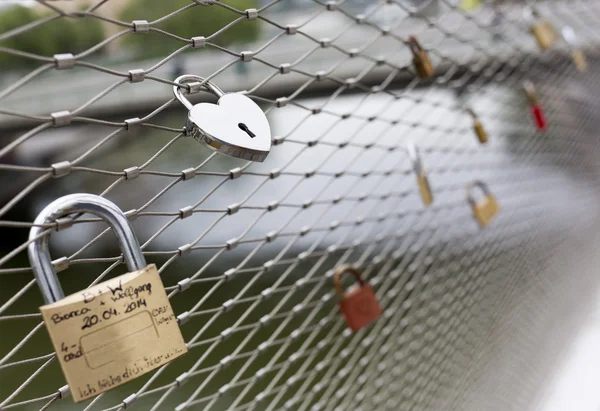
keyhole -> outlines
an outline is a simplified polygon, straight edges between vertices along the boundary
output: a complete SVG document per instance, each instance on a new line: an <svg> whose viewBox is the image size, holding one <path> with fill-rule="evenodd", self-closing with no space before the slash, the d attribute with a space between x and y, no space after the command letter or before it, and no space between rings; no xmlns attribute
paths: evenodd
<svg viewBox="0 0 600 411"><path fill-rule="evenodd" d="M244 123L240 123L239 122L238 127L245 132L252 138L253 138L256 136Z"/></svg>

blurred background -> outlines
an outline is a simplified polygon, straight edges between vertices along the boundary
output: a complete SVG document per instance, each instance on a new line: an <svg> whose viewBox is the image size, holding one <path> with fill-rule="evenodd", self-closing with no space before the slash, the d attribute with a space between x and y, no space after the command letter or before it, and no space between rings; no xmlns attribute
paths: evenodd
<svg viewBox="0 0 600 411"><path fill-rule="evenodd" d="M482 410L598 410L600 402L594 388L598 341L597 223L599 186L597 138L599 3L592 0L534 2L422 0L273 1L233 0L113 0L1 1L0 7L0 409L116 410L134 392L136 409L331 410ZM42 208L60 196L81 192L103 195L127 212L149 263L157 264L191 352L160 370L78 405L58 391L65 383L37 308L43 303L25 252L30 225ZM214 153L183 133L188 110L172 97L173 80L184 73L204 76L226 92L244 92L263 108L271 125L272 149L264 164L248 162ZM84 215L71 227L51 233L51 254L67 295L125 272L115 239L103 223ZM331 278L333 268L342 263L355 263L376 291L385 314L369 328L351 334L339 313ZM485 181L502 210L487 229L478 228L465 195L472 180ZM434 205L424 208L406 147L408 141L416 143L434 193ZM431 59L437 75L424 81L417 76L407 38L415 35ZM522 82L532 79L549 125L544 133L536 128ZM559 33L552 49L541 52L530 29L545 18ZM474 111L490 136L487 145L478 143L467 107ZM585 52L589 70L580 73L572 58L575 49ZM535 5L541 17L533 22L524 18L524 7ZM193 103L218 100L206 92L188 96ZM575 44L559 36L566 26L575 33ZM186 385L175 382L186 371ZM193 168L193 179L181 172Z"/></svg>

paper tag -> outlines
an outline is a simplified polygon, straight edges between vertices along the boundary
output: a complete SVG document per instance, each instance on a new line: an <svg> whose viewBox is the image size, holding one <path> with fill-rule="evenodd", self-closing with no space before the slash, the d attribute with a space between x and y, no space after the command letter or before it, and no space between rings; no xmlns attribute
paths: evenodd
<svg viewBox="0 0 600 411"><path fill-rule="evenodd" d="M69 296L55 303L39 307L64 374L75 402L80 402L132 380L186 353L187 348L155 265L151 264L141 270L123 275Z"/></svg>

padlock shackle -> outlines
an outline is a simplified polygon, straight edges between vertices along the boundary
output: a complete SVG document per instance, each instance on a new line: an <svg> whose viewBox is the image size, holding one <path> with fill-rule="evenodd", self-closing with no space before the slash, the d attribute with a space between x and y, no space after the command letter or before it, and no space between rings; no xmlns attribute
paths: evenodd
<svg viewBox="0 0 600 411"><path fill-rule="evenodd" d="M416 56L420 53L423 49L421 45L417 39L413 36L409 36L408 40L408 44L410 48L413 55Z"/></svg>
<svg viewBox="0 0 600 411"><path fill-rule="evenodd" d="M413 169L417 175L417 176L421 176L423 173L423 164L416 145L412 141L408 141L406 145L406 150L409 158L412 163Z"/></svg>
<svg viewBox="0 0 600 411"><path fill-rule="evenodd" d="M173 82L183 84L189 83L193 81L203 83L200 89L209 92L213 94L219 98L226 94L219 87L202 77L201 76L193 75L186 74L178 77ZM193 109L193 104L184 96L181 89L182 87L174 84L173 89L174 96L189 110Z"/></svg>
<svg viewBox="0 0 600 411"><path fill-rule="evenodd" d="M488 185L483 182L479 180L476 180L472 182L467 186L467 199L469 203L472 207L476 207L476 203L473 197L473 189L476 187L480 188L484 193L487 197L491 195L491 190L490 192Z"/></svg>
<svg viewBox="0 0 600 411"><path fill-rule="evenodd" d="M341 278L343 274L347 272L353 275L360 284L362 288L365 284L365 282L362 278L357 268L352 265L348 264L344 264L337 267L334 273L333 278L335 288L337 293L340 297L344 297L344 291Z"/></svg>
<svg viewBox="0 0 600 411"><path fill-rule="evenodd" d="M52 303L64 298L64 294L53 266L49 251L49 235L38 238L46 229L38 225L49 224L64 216L77 213L90 213L102 219L111 227L119 242L125 261L130 272L140 270L147 265L136 236L126 216L114 203L98 195L80 193L64 196L52 202L41 211L33 223L39 226L32 227L29 234L30 243L28 247L28 254L31 266L37 282L46 304Z"/></svg>
<svg viewBox="0 0 600 411"><path fill-rule="evenodd" d="M539 104L535 87L533 83L529 80L526 80L523 82L523 86L529 102L532 105L537 105Z"/></svg>
<svg viewBox="0 0 600 411"><path fill-rule="evenodd" d="M575 32L572 27L568 26L565 26L561 28L561 35L571 50L572 49L577 49L579 46L579 40Z"/></svg>

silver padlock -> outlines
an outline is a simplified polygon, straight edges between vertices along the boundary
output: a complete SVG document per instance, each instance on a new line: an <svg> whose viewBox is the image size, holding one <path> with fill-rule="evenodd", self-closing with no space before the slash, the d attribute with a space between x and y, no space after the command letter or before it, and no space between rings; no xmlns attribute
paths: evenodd
<svg viewBox="0 0 600 411"><path fill-rule="evenodd" d="M124 213L113 203L99 196L88 194L73 194L61 198L51 203L38 215L30 232L28 253L32 269L46 304L39 308L73 398L77 402L85 400L136 378L179 357L188 351L155 264L147 265L138 241ZM129 272L65 297L50 259L48 244L49 236L44 236L42 225L46 225L63 216L78 213L92 213L108 223L118 238Z"/></svg>
<svg viewBox="0 0 600 411"><path fill-rule="evenodd" d="M184 96L179 86L173 86L173 92L175 96L189 111L186 126L186 133L212 150L231 157L260 162L264 161L270 151L271 145L271 132L269 123L266 116L260 107L251 99L240 93L225 93L212 83L199 76L193 75L184 75L177 78L175 82L181 84L190 83L189 87L198 89L199 83L203 83L200 89L211 93L218 97L218 104L206 103L201 103L194 105Z"/></svg>

